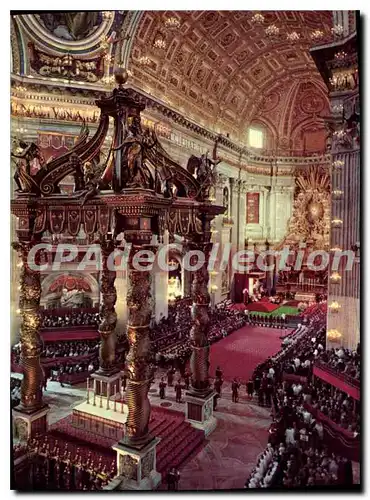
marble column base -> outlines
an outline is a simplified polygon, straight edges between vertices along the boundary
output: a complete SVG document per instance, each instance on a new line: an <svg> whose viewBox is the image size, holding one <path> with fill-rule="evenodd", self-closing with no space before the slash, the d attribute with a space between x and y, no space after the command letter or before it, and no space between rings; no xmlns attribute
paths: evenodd
<svg viewBox="0 0 370 500"><path fill-rule="evenodd" d="M217 419L213 415L213 399L215 395L215 391L212 391L203 397L197 396L189 392L185 396L186 409L185 410L185 418L193 427L203 431L207 437L217 426Z"/></svg>
<svg viewBox="0 0 370 500"><path fill-rule="evenodd" d="M26 412L16 408L14 408L12 412L13 418L13 437L22 441L26 441L30 438L42 433L46 432L48 427L47 416L49 410L49 406L45 405L44 407L31 413Z"/></svg>
<svg viewBox="0 0 370 500"><path fill-rule="evenodd" d="M104 489L127 490L156 490L161 481L161 474L156 471L156 447L161 439L155 438L145 446L139 449L127 445L120 442L112 448L117 452L117 466L118 476ZM115 486L112 488L114 482Z"/></svg>

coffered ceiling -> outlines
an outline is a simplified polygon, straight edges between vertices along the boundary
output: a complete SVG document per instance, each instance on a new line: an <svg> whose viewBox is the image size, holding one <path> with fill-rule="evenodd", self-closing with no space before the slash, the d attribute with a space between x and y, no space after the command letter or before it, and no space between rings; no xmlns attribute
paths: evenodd
<svg viewBox="0 0 370 500"><path fill-rule="evenodd" d="M255 25L251 19L255 11L160 11L145 11L142 16L131 44L131 52L129 66L134 84L182 112L189 118L215 131L230 135L233 140L245 142L248 125L254 122L264 123L278 148L303 148L305 130L316 131L323 128L322 116L328 113L328 102L325 86L309 53L312 42L311 35L314 30L319 30L328 36L332 25L332 11L263 11L264 23ZM176 17L181 24L176 30L166 30L165 21L170 17ZM265 31L270 24L280 29L277 39L270 41ZM164 50L155 49L154 42L158 39L164 40L166 45ZM297 41L289 41L286 36L295 31L299 37Z"/></svg>

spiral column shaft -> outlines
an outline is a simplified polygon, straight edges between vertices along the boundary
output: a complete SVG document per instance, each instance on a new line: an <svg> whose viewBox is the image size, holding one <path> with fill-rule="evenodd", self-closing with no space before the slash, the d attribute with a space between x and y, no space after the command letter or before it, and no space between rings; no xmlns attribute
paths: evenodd
<svg viewBox="0 0 370 500"><path fill-rule="evenodd" d="M41 324L40 310L41 288L40 271L36 268L40 263L40 253L36 254L34 261L35 266L28 262L28 255L34 243L29 241L25 242L13 243L13 248L18 251L21 265L20 280L20 291L19 306L21 318L20 336L21 348L21 363L23 370L23 378L21 386L21 399L20 404L16 409L31 413L43 407L42 390L42 386L44 374L40 361L40 357L42 350L42 341L39 332Z"/></svg>
<svg viewBox="0 0 370 500"><path fill-rule="evenodd" d="M133 244L133 251L129 260L127 301L128 315L127 335L130 348L126 361L126 368L128 375L128 380L126 396L126 400L128 407L128 415L126 426L125 443L132 445L141 445L151 440L148 429L151 406L148 397L148 393L153 372L153 368L150 362L149 352L150 348L149 329L152 311L151 288L151 271L145 270L137 270L133 264L134 255L140 250L148 249L146 242L150 241L151 233L145 235L127 231L124 238Z"/></svg>
<svg viewBox="0 0 370 500"><path fill-rule="evenodd" d="M100 307L101 321L99 327L99 331L101 338L99 353L99 367L98 374L108 375L118 370L115 363L115 339L114 332L117 322L117 315L115 311L115 307L117 296L115 285L116 271L108 268L109 257L114 250L114 244L112 240L104 239L101 243L101 256L102 268L100 272Z"/></svg>
<svg viewBox="0 0 370 500"><path fill-rule="evenodd" d="M209 344L208 340L209 324L209 312L210 296L208 291L209 275L207 267L209 258L209 243L203 243L193 247L203 252L205 257L202 267L194 273L194 279L192 285L192 315L193 325L190 333L190 337L192 348L192 353L190 361L192 393L196 393L202 395L209 392Z"/></svg>

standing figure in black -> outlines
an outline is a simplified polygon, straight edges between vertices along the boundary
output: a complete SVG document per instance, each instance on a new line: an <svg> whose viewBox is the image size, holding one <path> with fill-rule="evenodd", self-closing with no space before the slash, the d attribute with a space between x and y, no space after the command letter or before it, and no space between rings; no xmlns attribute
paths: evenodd
<svg viewBox="0 0 370 500"><path fill-rule="evenodd" d="M215 382L214 383L214 388L217 394L221 397L221 390L223 382L224 381L220 378L216 378Z"/></svg>
<svg viewBox="0 0 370 500"><path fill-rule="evenodd" d="M236 378L234 378L232 384L232 401L234 402L238 402L238 390L240 386Z"/></svg>
<svg viewBox="0 0 370 500"><path fill-rule="evenodd" d="M217 378L222 379L223 372L222 371L219 366L217 366L215 372L215 376L216 380Z"/></svg>
<svg viewBox="0 0 370 500"><path fill-rule="evenodd" d="M165 392L166 382L165 384L164 379L162 376L161 381L159 384L159 393L160 399L164 399L165 397Z"/></svg>
<svg viewBox="0 0 370 500"><path fill-rule="evenodd" d="M252 378L250 378L246 385L247 385L247 391L249 399L253 399L254 387L254 382Z"/></svg>
<svg viewBox="0 0 370 500"><path fill-rule="evenodd" d="M173 467L168 471L166 479L167 480L168 490L173 491L177 491L178 489L178 483L180 478L180 474L178 470Z"/></svg>

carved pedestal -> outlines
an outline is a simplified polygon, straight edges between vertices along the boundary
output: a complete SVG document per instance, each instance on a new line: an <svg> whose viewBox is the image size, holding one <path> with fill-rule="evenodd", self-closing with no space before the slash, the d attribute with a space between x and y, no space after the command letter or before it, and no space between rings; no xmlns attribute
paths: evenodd
<svg viewBox="0 0 370 500"><path fill-rule="evenodd" d="M207 437L217 426L217 421L213 414L213 399L216 392L212 391L203 397L194 396L189 392L185 394L186 411L185 409L186 420L194 427L203 431Z"/></svg>
<svg viewBox="0 0 370 500"><path fill-rule="evenodd" d="M156 471L156 447L161 439L155 438L142 448L133 448L127 445L120 443L113 447L117 454L117 465L118 477L112 481L116 484L121 477L121 483L115 486L114 489L127 490L153 490L157 488L161 481L161 474ZM113 489L108 486L106 489Z"/></svg>
<svg viewBox="0 0 370 500"><path fill-rule="evenodd" d="M17 409L13 409L13 439L17 439L20 441L26 441L30 438L35 436L38 434L44 434L47 430L48 424L47 419L47 415L49 411L49 407L46 404L45 407L39 410L32 413L26 413L23 411Z"/></svg>

